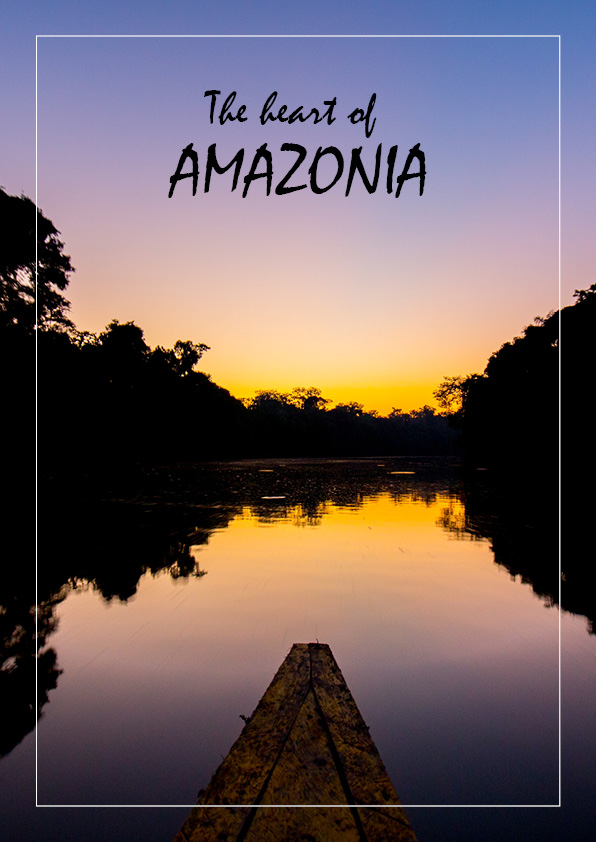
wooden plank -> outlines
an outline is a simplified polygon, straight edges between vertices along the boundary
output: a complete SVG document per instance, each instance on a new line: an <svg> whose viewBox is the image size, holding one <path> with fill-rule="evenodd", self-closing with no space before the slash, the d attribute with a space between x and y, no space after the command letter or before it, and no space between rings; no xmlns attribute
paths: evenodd
<svg viewBox="0 0 596 842"><path fill-rule="evenodd" d="M293 646L258 705L225 759L218 768L199 803L214 804L254 804L260 802L260 794L299 712L309 689L310 665L308 648Z"/></svg>
<svg viewBox="0 0 596 842"><path fill-rule="evenodd" d="M261 807L256 810L256 818L245 838L245 842L285 842L289 840L303 842L364 842L354 818L354 811L346 807L296 807L282 808L278 807L268 808Z"/></svg>
<svg viewBox="0 0 596 842"><path fill-rule="evenodd" d="M325 644L311 643L294 645L228 755L218 769L174 842L265 842L289 839L307 839L311 842L392 842L416 842L413 833L378 752L329 647ZM340 805L380 805L373 808ZM206 806L228 804L229 808Z"/></svg>
<svg viewBox="0 0 596 842"><path fill-rule="evenodd" d="M311 650L312 685L329 731L330 738L339 756L339 762L345 771L350 796L350 804L400 804L399 799L365 723L329 647L325 645L313 644Z"/></svg>
<svg viewBox="0 0 596 842"><path fill-rule="evenodd" d="M190 817L175 838L175 842L288 842L365 842L366 838L359 833L354 820L353 811L346 807L261 807L255 809L256 817L244 836L242 816L250 810L230 807L203 807L192 811L197 821L192 821ZM383 842L391 842L400 838L387 834Z"/></svg>

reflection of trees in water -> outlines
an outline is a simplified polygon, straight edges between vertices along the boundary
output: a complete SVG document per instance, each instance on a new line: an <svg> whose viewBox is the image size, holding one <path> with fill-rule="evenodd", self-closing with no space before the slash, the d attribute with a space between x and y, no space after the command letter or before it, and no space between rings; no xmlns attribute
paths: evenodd
<svg viewBox="0 0 596 842"><path fill-rule="evenodd" d="M536 594L548 605L559 605L559 521L557 476L548 476L526 477L520 485L519 478L512 476L509 484L494 484L468 479L463 483L459 503L452 501L442 511L436 523L460 540L489 540L495 562L506 568L513 578L530 585ZM562 569L561 600L563 610L588 618L588 630L595 634L596 620L596 607L592 589L587 581L588 567L584 564L585 556L580 549L588 545L585 532L590 519L585 515L568 530L561 560ZM585 508L587 500L581 499Z"/></svg>
<svg viewBox="0 0 596 842"><path fill-rule="evenodd" d="M69 535L68 540L44 549L49 553L47 567L55 573L54 589L68 581L90 582L104 598L126 600L133 596L144 573L164 571L177 578L203 575L192 548L206 545L214 529L225 529L234 518L249 515L266 525L284 520L300 526L317 526L333 508L357 509L384 494L397 504L407 500L430 506L442 498L449 501L437 523L454 536L489 541L497 562L530 584L538 595L552 602L558 599L558 574L556 493L544 483L530 483L492 488L486 475L463 481L444 461L433 459L386 459L381 460L255 461L152 469L99 488L97 497L49 512L55 536Z"/></svg>
<svg viewBox="0 0 596 842"><path fill-rule="evenodd" d="M28 577L11 594L6 588L0 607L0 757L9 753L35 727L36 719L41 717L43 708L49 700L49 692L56 688L60 670L55 650L47 645L47 640L57 628L56 606L73 590L97 590L107 602L116 596L123 602L136 592L139 578L149 570L154 576L165 570L173 579L202 577L206 574L192 554L192 545L180 540L173 540L165 551L162 564L144 565L130 564L118 565L119 554L115 554L114 562L90 576L72 574L59 589L49 594L37 606L29 604L30 592ZM35 704L37 675L37 700Z"/></svg>
<svg viewBox="0 0 596 842"><path fill-rule="evenodd" d="M412 488L406 491L402 490L396 491L392 491L390 494L392 501L397 504L407 501L421 503L427 506L434 505L439 497L443 497L447 493L454 493L454 491L445 492L445 490L434 488L424 488L420 489Z"/></svg>
<svg viewBox="0 0 596 842"><path fill-rule="evenodd" d="M556 476L548 477L526 478L520 485L519 478L512 476L509 483L494 484L474 478L463 483L459 502L452 502L443 509L436 523L460 540L487 540L494 555L494 561L507 569L513 578L530 585L536 594L549 606L559 605L558 498ZM580 591L563 588L563 609L586 615L592 625L594 621L594 613L586 602L581 603Z"/></svg>
<svg viewBox="0 0 596 842"><path fill-rule="evenodd" d="M365 505L388 496L395 505L405 502L418 502L428 506L433 505L437 500L440 493L436 490L388 490L381 492L367 494L351 491L350 492L333 489L328 492L330 496L319 499L311 498L298 502L298 496L292 495L292 500L271 497L247 507L242 516L256 520L259 524L270 525L286 521L297 527L317 526L334 510L352 511L360 509Z"/></svg>
<svg viewBox="0 0 596 842"><path fill-rule="evenodd" d="M557 516L552 510L557 497L546 487L492 489L487 482L462 480L440 460L364 460L253 462L152 469L135 476L89 482L86 488L49 487L40 491L45 504L40 513L40 593L45 595L40 608L39 711L60 674L55 654L45 643L55 626L55 606L71 588L90 587L108 601L116 598L125 602L135 595L142 575L166 574L178 579L199 578L206 574L197 561L197 549L206 545L214 531L225 529L234 518L249 514L262 523L286 521L297 526L318 526L334 508L358 510L368 501L388 496L397 505L405 500L431 505L442 499L449 501L436 523L458 538L489 541L497 562L528 583L547 602L555 603L558 597ZM32 694L35 652L32 610L27 600L11 595L0 614L4 723L10 723L14 746L34 725ZM5 738L0 749L7 752L13 746Z"/></svg>
<svg viewBox="0 0 596 842"><path fill-rule="evenodd" d="M260 525L270 525L282 522L288 522L297 527L319 526L330 508L325 501L310 501L288 504L281 501L269 501L260 505L256 504L246 508L243 517L256 520Z"/></svg>
<svg viewBox="0 0 596 842"><path fill-rule="evenodd" d="M173 579L186 578L199 578L206 575L207 571L200 568L199 562L195 558L191 551L191 546L187 543L181 540L177 540L170 544L166 562L166 568L168 572Z"/></svg>
<svg viewBox="0 0 596 842"><path fill-rule="evenodd" d="M241 466L220 466L219 479L227 476L233 481L235 500L244 500L247 507L246 515L256 518L259 523L270 524L281 521L289 521L297 525L318 525L333 509L357 510L369 502L388 496L396 504L406 501L421 502L427 505L433 505L440 495L450 494L458 485L452 471L446 470L446 461L431 458L424 460L391 458L380 463L375 459L347 460L319 460L247 461ZM229 490L221 487L221 496L229 495Z"/></svg>
<svg viewBox="0 0 596 842"><path fill-rule="evenodd" d="M190 505L186 500L179 505L149 502L142 499L87 500L77 502L71 500L57 511L44 510L42 527L53 524L43 544L43 580L49 587L66 583L79 587L86 582L107 601L115 599L125 602L136 594L140 579L146 574L154 575L164 572L176 579L199 578L205 574L198 563L193 549L205 545L214 530L226 527L239 509Z"/></svg>
<svg viewBox="0 0 596 842"><path fill-rule="evenodd" d="M108 506L99 502L92 505L89 500L66 500L62 496L44 506L39 518L40 548L38 583L41 600L37 606L30 603L32 589L29 570L14 564L3 577L0 601L0 756L6 755L32 730L61 674L56 653L46 642L57 627L56 606L73 590L95 590L107 601L117 598L125 602L135 594L141 577L148 572L155 576L164 571L174 579L200 578L206 574L194 556L192 548L206 544L213 529L227 525L233 514L217 510L214 516L186 518L180 524L174 520L176 532L169 517L148 518L148 511L120 504ZM36 672L37 676L37 698L35 702Z"/></svg>
<svg viewBox="0 0 596 842"><path fill-rule="evenodd" d="M67 589L63 589L37 605L37 631L36 626L36 607L29 604L28 594L14 592L5 596L0 611L0 757L8 754L35 726L36 719L42 715L42 709L48 700L49 691L55 688L61 671L58 667L56 652L47 645L47 638L56 628L55 606L64 598ZM37 672L37 701L35 702L36 668Z"/></svg>
<svg viewBox="0 0 596 842"><path fill-rule="evenodd" d="M471 525L460 497L456 499L451 498L446 506L441 510L441 514L436 521L437 525L459 540L488 540L486 536L480 535Z"/></svg>

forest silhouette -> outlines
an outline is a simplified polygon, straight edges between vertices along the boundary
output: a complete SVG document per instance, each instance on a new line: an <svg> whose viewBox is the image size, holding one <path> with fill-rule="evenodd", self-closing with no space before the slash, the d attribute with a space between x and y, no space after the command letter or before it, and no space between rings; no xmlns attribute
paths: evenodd
<svg viewBox="0 0 596 842"><path fill-rule="evenodd" d="M252 400L238 400L197 367L209 346L189 340L176 342L171 349L147 346L141 326L114 320L99 334L78 331L68 316L69 304L64 294L74 269L53 223L37 210L37 293L35 297L35 205L25 197L10 196L0 190L0 211L5 233L1 255L0 342L7 366L5 390L26 428L32 399L29 375L36 341L38 366L38 451L40 468L55 471L75 466L253 457L301 457L391 455L462 455L471 464L501 469L522 464L536 470L557 457L559 426L559 321L564 334L563 388L569 395L579 395L593 372L596 286L576 292L576 304L538 318L517 337L492 354L482 374L447 376L434 393L441 410L428 406L406 413L397 408L384 417L354 401L335 405L315 387L298 387L287 393L271 389L258 391Z"/></svg>
<svg viewBox="0 0 596 842"><path fill-rule="evenodd" d="M488 468L494 481L490 492L469 472L459 493L466 509L466 524L452 524L447 513L442 527L489 539L497 562L532 585L538 595L554 604L559 598L552 571L557 549L557 483L559 440L559 361L562 368L565 496L563 510L568 546L563 565L563 606L595 620L594 600L585 586L587 532L592 504L584 486L570 479L576 464L591 474L594 457L591 411L586 398L593 384L596 335L596 285L577 291L575 304L540 318L491 356L482 374L447 376L434 392L441 411L426 406L410 413L395 409L385 418L355 402L334 405L315 387L299 387L288 393L262 389L252 400L240 401L197 368L209 347L193 340L178 340L173 348L149 347L138 324L114 320L98 335L79 331L71 321L65 292L74 269L54 224L26 197L10 196L0 189L0 213L4 234L0 251L0 347L4 358L2 390L7 410L3 415L5 480L9 489L2 540L6 563L0 600L2 719L19 732L1 739L0 754L5 753L32 727L60 673L55 653L47 645L58 603L77 582L91 583L107 598L128 599L145 570L168 569L173 576L199 576L189 546L207 540L214 525L225 526L242 498L230 498L229 484L214 491L218 506L192 539L186 521L179 528L164 514L168 483L179 481L181 465L198 466L211 460L300 457L457 457L467 469ZM20 561L34 550L36 394L32 379L37 348L37 453L41 479L38 544L41 554L37 632L30 568ZM351 465L344 483L322 481L321 469L310 472L301 501L310 517L319 517L324 500L334 499L339 486L348 494L355 470ZM138 497L139 475L146 487L158 487L159 506L148 501L149 520L131 517L131 507L98 506L97 501ZM89 539L99 516L104 527L96 550ZM31 698L36 659L39 665L37 701ZM564 353L559 357L559 327L562 331ZM195 492L190 519L196 521ZM136 489L128 495L122 488L128 483ZM177 474L162 466L178 464ZM37 286L35 290L37 217Z"/></svg>

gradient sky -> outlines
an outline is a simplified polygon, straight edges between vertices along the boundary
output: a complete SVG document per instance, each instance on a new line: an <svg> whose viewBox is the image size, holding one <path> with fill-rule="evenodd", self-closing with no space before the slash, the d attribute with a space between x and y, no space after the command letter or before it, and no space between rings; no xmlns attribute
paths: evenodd
<svg viewBox="0 0 596 842"><path fill-rule="evenodd" d="M432 392L444 376L482 371L489 355L535 318L559 307L558 222L558 38L226 39L43 38L38 41L38 204L61 231L76 270L68 291L76 325L97 332L113 318L142 325L148 344L171 346L178 337L211 345L203 364L217 382L243 398L258 389L316 385L333 401L357 400L382 412L432 403ZM212 4L173 4L169 17L153 9L140 18L137 3L123 11L106 4L94 12L57 3L52 17L36 3L23 3L33 14L14 20L14 32L28 47L16 64L27 68L26 78L15 78L15 86L30 97L21 133L12 126L2 141L12 165L0 180L8 192L35 195L35 171L31 167L31 108L31 71L35 71L34 33L247 33L252 32L543 33L562 34L562 305L593 281L593 255L587 234L594 224L594 202L581 153L594 121L593 109L578 108L579 93L593 71L593 57L586 34L595 14L588 3L571 3L564 22L556 3L517 6L486 4L484 17L442 19L438 4L426 4L429 14L422 27L410 3L368 3L366 21L359 4L345 3L342 24L321 26L308 2L301 11L248 16L243 4L226 4L225 19L196 13ZM215 141L224 160L244 147L246 172L255 149L265 141L273 154L275 176L283 173L282 141L301 143L309 150L305 170L318 146L336 145L348 159L352 147L363 145L363 160L370 161L377 147L398 144L397 172L415 142L426 152L428 174L424 195L419 198L417 180L406 183L399 199L387 195L382 185L370 197L359 184L346 199L345 179L322 197L305 190L286 196L265 196L263 181L253 184L246 199L230 191L230 176L217 176L211 193L192 196L189 179L179 184L171 200L166 195L182 147L193 141L203 170L206 147ZM278 90L278 103L320 107L325 99L337 97L335 125L260 126L257 114L271 91ZM237 103L247 104L247 123L211 126L205 90L238 91ZM349 125L346 114L365 105L375 91L375 132L366 140L362 125Z"/></svg>

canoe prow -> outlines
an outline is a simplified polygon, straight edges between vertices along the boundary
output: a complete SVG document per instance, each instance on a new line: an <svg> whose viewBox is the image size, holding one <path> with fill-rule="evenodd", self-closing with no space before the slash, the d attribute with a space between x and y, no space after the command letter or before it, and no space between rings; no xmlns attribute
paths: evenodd
<svg viewBox="0 0 596 842"><path fill-rule="evenodd" d="M174 842L246 841L300 839L327 842L334 840L415 842L415 837L376 747L328 645L318 643L294 644L240 735L219 767Z"/></svg>

